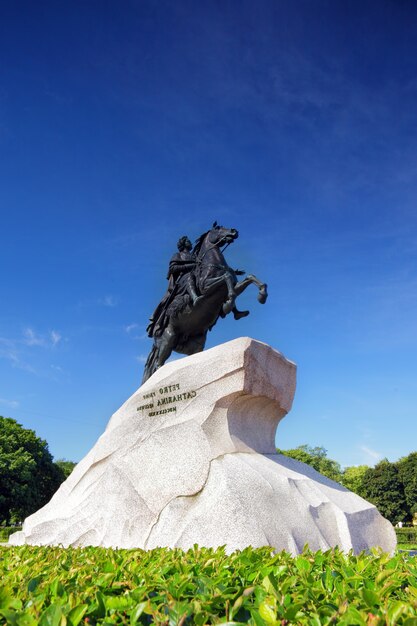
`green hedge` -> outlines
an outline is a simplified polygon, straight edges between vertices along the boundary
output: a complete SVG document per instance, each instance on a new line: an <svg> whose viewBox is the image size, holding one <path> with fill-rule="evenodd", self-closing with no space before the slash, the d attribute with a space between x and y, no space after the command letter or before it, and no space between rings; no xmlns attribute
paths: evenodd
<svg viewBox="0 0 417 626"><path fill-rule="evenodd" d="M338 550L313 552L306 550L295 559L287 553L272 554L270 548L248 549L227 556L222 549L215 550L195 547L189 551L158 549L147 552L139 550L116 550L99 548L67 549L28 546L16 547L0 547L0 623L19 626L97 626L151 624L171 626L222 624L250 624L254 626L282 625L397 626L417 626L417 561L404 553L392 556L374 551L369 555L346 555Z"/></svg>
<svg viewBox="0 0 417 626"><path fill-rule="evenodd" d="M404 527L402 528L395 528L398 543L404 543L417 544L417 527Z"/></svg>
<svg viewBox="0 0 417 626"><path fill-rule="evenodd" d="M20 528L22 527L10 526L12 527L4 526L0 526L0 541L7 541L9 537L9 535L22 529Z"/></svg>

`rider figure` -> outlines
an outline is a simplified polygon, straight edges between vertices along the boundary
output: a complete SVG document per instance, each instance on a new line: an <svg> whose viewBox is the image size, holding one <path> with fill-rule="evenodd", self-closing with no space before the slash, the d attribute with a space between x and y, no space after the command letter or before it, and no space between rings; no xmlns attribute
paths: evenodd
<svg viewBox="0 0 417 626"><path fill-rule="evenodd" d="M197 293L195 279L193 271L196 265L195 259L191 251L192 247L191 242L187 236L182 236L177 243L178 252L173 255L170 261L167 279L169 280L167 291L155 310L150 320L147 331L149 337L161 336L168 322L167 309L177 295L179 290L179 281L183 275L182 288L190 296L193 306L202 298Z"/></svg>
<svg viewBox="0 0 417 626"><path fill-rule="evenodd" d="M177 245L179 253L174 254L170 261L168 275L167 277L170 282L172 281L172 288L176 284L181 276L184 276L184 280L187 291L192 300L193 307L201 298L197 293L194 272L196 262L192 252L192 244L187 236L184 236L179 239Z"/></svg>
<svg viewBox="0 0 417 626"><path fill-rule="evenodd" d="M147 330L148 336L153 337L157 337L161 335L168 323L168 319L167 312L168 308L178 295L185 292L191 299L192 308L201 300L203 296L197 293L196 283L194 271L196 266L196 260L192 250L193 246L190 240L187 236L182 236L177 243L178 252L174 254L170 260L168 274L167 278L169 282L167 291L155 310L150 320ZM234 318L237 320L248 315L250 311L239 311L234 304L234 300L228 300L228 310L223 310L220 314L223 318L229 311L233 312ZM235 274L241 275L245 272L239 270L235 270Z"/></svg>
<svg viewBox="0 0 417 626"><path fill-rule="evenodd" d="M203 296L197 294L194 271L196 264L196 260L192 252L192 246L191 242L187 236L184 236L179 239L177 245L179 252L174 255L171 259L167 278L173 281L172 289L176 285L180 277L184 275L184 281L185 287L192 300L193 307ZM230 303L230 309L236 320L246 317L250 311L239 311L232 301ZM245 272L241 270L235 270L234 274L243 275Z"/></svg>

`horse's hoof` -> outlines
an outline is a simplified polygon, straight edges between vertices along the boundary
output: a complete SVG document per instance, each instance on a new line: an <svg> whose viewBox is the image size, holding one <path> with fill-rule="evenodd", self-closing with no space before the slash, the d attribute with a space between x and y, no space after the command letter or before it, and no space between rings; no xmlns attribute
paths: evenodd
<svg viewBox="0 0 417 626"><path fill-rule="evenodd" d="M228 300L224 303L222 308L223 312L225 315L229 314L232 310L234 305L234 301L231 299L229 300Z"/></svg>
<svg viewBox="0 0 417 626"><path fill-rule="evenodd" d="M262 304L264 304L266 302L268 294L267 291L267 286L265 283L260 289L258 295L258 301Z"/></svg>
<svg viewBox="0 0 417 626"><path fill-rule="evenodd" d="M248 316L250 312L247 310L243 311L234 311L234 319L237 320Z"/></svg>

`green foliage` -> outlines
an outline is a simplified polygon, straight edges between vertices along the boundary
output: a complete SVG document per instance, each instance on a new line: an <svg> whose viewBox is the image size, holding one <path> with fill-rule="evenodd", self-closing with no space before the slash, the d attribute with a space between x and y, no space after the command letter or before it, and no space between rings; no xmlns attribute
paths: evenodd
<svg viewBox="0 0 417 626"><path fill-rule="evenodd" d="M35 435L35 431L24 428L13 419L0 417L0 520L7 522L21 520L42 506L49 500L64 478L61 470L54 464L46 442Z"/></svg>
<svg viewBox="0 0 417 626"><path fill-rule="evenodd" d="M76 463L72 461L70 461L66 459L58 459L55 463L60 469L65 479L71 474L76 465Z"/></svg>
<svg viewBox="0 0 417 626"><path fill-rule="evenodd" d="M342 484L348 489L353 492L363 497L364 497L364 492L363 481L366 471L370 468L366 465L361 465L357 466L346 467L343 472L342 480Z"/></svg>
<svg viewBox="0 0 417 626"><path fill-rule="evenodd" d="M377 507L381 514L394 524L407 518L409 514L404 492L404 488L397 465L384 459L373 468L369 468L365 473L363 479L363 495Z"/></svg>
<svg viewBox="0 0 417 626"><path fill-rule="evenodd" d="M146 552L139 550L116 550L96 548L74 549L23 546L3 549L0 564L0 623L21 626L57 626L162 624L168 626L191 624L250 624L254 626L283 625L317 625L326 624L376 626L417 626L417 563L403 554L393 557L375 552L369 555L346 555L337 550L313 553L307 550L295 559L285 552L273 556L270 548L248 549L226 556L223 549L215 550L195 547L188 551L161 549Z"/></svg>
<svg viewBox="0 0 417 626"><path fill-rule="evenodd" d="M400 459L397 464L400 478L404 486L404 493L407 505L411 517L417 510L417 452L413 452L407 456Z"/></svg>
<svg viewBox="0 0 417 626"><path fill-rule="evenodd" d="M396 535L397 537L397 541L400 543L417 544L417 527L404 527L402 528L395 528Z"/></svg>
<svg viewBox="0 0 417 626"><path fill-rule="evenodd" d="M11 534L20 530L21 530L21 526L0 526L0 542L7 542Z"/></svg>
<svg viewBox="0 0 417 626"><path fill-rule="evenodd" d="M325 448L321 447L312 447L305 444L294 449L286 450L282 450L278 449L277 452L285 455L312 466L315 470L333 480L339 482L342 480L342 471L339 463L327 457L327 452Z"/></svg>

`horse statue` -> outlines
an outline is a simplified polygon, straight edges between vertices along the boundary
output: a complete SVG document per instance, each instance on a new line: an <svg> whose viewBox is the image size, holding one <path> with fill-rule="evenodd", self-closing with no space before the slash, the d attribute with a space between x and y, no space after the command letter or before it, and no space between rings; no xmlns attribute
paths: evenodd
<svg viewBox="0 0 417 626"><path fill-rule="evenodd" d="M210 230L202 234L197 240L193 250L188 238L181 238L178 245L180 252L171 259L169 276L170 284L167 293L155 311L147 330L154 343L145 365L142 384L169 358L172 352L188 355L203 351L205 345L207 333L216 323L219 318L233 312L235 320L248 315L248 311L241 312L236 309L235 300L249 285L254 284L258 287L258 301L263 304L267 298L267 285L250 273L240 283L236 277L246 272L229 268L223 253L225 248L238 238L238 231L220 226L215 222Z"/></svg>

